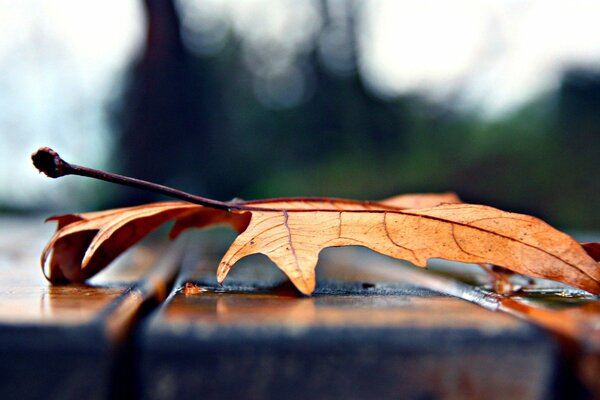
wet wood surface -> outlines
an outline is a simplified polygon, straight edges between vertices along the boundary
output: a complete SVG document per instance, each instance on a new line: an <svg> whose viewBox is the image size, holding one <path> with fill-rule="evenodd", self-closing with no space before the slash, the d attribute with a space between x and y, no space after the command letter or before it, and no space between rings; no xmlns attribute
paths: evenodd
<svg viewBox="0 0 600 400"><path fill-rule="evenodd" d="M541 299L513 297L503 304L504 298L449 285L439 278L449 273L442 266L423 278L401 263L363 251L325 251L318 268L318 287L313 297L300 296L266 257L250 258L236 266L222 288L215 281L217 259L230 238L190 236L191 247L147 245L135 249L85 285L50 286L44 279L39 266L39 254L54 227L40 223L42 219L0 219L0 377L0 398L122 398L165 399L184 397L285 399L368 398L481 398L498 399L598 398L600 394L600 312L597 298L571 298L567 295ZM482 286L486 278L478 269L466 269L461 276L449 265L452 278ZM457 298L417 286L437 287L430 277L436 275L443 289Z"/></svg>
<svg viewBox="0 0 600 400"><path fill-rule="evenodd" d="M284 279L283 275L264 259L255 259L237 267L223 287L216 285L213 268L219 261L199 254L189 258L170 298L146 323L139 339L140 375L145 383L140 396L149 399L175 399L200 393L209 398L304 399L308 398L331 399L393 398L502 399L506 398L535 399L550 398L559 362L559 355L554 339L539 327L502 313L495 313L466 302L413 286L409 282L380 280L364 272L352 275L343 272L344 262L325 262L320 265L317 289L312 297L300 296ZM361 254L345 252L333 256L339 260L348 257L360 263Z"/></svg>
<svg viewBox="0 0 600 400"><path fill-rule="evenodd" d="M87 285L49 286L41 271L39 258L40 252L53 230L53 224L42 224L43 218L27 221L6 219L1 222L0 242L0 324L71 324L78 325L88 323L105 307L123 293L126 288L140 279L152 264L154 256L151 252L142 250L126 260L121 260L116 267L95 278Z"/></svg>
<svg viewBox="0 0 600 400"><path fill-rule="evenodd" d="M162 258L157 258L157 252L142 247L132 254L120 260L115 267L97 276L87 284L52 286L44 278L39 265L39 254L54 228L52 224L44 225L42 217L28 220L3 218L0 223L0 374L3 383L0 387L0 398L47 398L51 399L82 398L106 399L120 392L126 394L129 383L122 381L120 362L132 363L123 356L129 334L137 322L138 315L147 303L164 301L167 289L174 278L179 264L174 250ZM129 378L134 376L132 372L126 372Z"/></svg>

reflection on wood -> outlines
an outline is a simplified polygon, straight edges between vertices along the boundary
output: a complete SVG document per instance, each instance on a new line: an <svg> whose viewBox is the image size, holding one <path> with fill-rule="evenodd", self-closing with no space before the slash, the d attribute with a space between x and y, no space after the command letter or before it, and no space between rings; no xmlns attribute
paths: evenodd
<svg viewBox="0 0 600 400"><path fill-rule="evenodd" d="M200 393L207 397L235 398L246 397L271 399L342 398L440 398L537 399L545 397L553 379L556 366L554 348L550 337L531 325L504 314L491 312L461 300L444 296L400 282L381 284L372 275L362 282L335 280L335 273L323 280L312 297L305 297L289 291L289 286L277 284L281 276L279 272L262 264L263 259L255 259L245 265L222 287L216 286L212 269L216 263L201 258L199 263L190 262L182 275L175 292L146 325L140 339L140 370L143 383L142 398L152 399L185 397ZM259 280L251 278L254 271L261 276ZM271 278L264 275L272 270Z"/></svg>
<svg viewBox="0 0 600 400"><path fill-rule="evenodd" d="M518 329L519 325L518 321L504 314L493 314L463 301L441 297L416 297L385 295L372 295L348 294L337 296L327 296L318 294L309 298L285 297L277 294L218 290L205 286L202 291L194 295L176 294L163 310L164 323L169 324L185 323L206 324L213 326L260 326L351 327L441 327L445 329L460 328L484 329L489 332Z"/></svg>

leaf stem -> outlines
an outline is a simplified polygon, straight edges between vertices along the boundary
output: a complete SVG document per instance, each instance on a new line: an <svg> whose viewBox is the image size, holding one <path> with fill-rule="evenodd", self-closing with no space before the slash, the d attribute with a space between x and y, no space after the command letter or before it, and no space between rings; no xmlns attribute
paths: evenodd
<svg viewBox="0 0 600 400"><path fill-rule="evenodd" d="M68 175L77 175L114 183L122 185L141 189L176 198L192 203L212 208L230 211L233 209L245 209L244 205L231 202L224 202L203 197L191 194L166 186L138 179L68 163L60 157L57 152L48 147L40 147L31 157L34 165L39 171L52 178L56 178Z"/></svg>

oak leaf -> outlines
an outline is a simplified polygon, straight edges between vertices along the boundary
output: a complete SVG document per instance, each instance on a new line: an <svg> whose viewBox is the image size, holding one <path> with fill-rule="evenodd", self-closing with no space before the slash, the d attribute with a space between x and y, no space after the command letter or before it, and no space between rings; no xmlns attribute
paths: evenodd
<svg viewBox="0 0 600 400"><path fill-rule="evenodd" d="M461 203L453 194L436 195L411 195L375 202L320 198L316 199L278 199L230 203L231 209L217 209L183 202L166 202L93 213L60 216L51 218L58 221L58 229L41 256L43 266L51 250L53 254L46 276L52 281L68 280L79 281L86 279L104 267L119 254L166 221L174 220L171 237L190 227L203 227L222 223L229 224L240 233L226 253L218 267L217 278L221 283L236 262L249 255L259 253L266 255L284 272L302 293L311 294L315 287L315 268L320 251L327 247L362 246L392 257L407 260L423 268L431 257L463 262L498 265L518 273L561 281L593 293L600 293L600 272L597 262L572 238L534 217L502 211L488 206Z"/></svg>
<svg viewBox="0 0 600 400"><path fill-rule="evenodd" d="M171 201L117 209L79 214L69 214L50 217L46 220L58 222L57 230L43 250L41 259L42 269L47 279L53 283L70 282L82 282L91 277L111 263L116 257L167 221L176 221L169 234L170 238L175 238L184 230L192 227L199 228L219 224L228 224L239 233L245 230L250 220L250 213L235 213L184 202ZM429 206L442 203L461 202L454 193L403 195L384 200L382 204L393 206L416 207L423 205ZM275 206L289 203L291 199L273 199L260 202L245 202L256 207L263 205ZM306 199L301 202L296 202L296 207L309 207L316 202L323 202L323 199ZM327 203L337 202L339 207L343 204L351 205L368 203L328 198ZM48 267L46 261L52 251L52 256Z"/></svg>
<svg viewBox="0 0 600 400"><path fill-rule="evenodd" d="M43 272L47 279L54 283L71 281L82 282L100 271L124 251L164 223L182 215L198 206L192 204L180 202L166 202L134 207L122 208L82 214L69 214L50 217L46 220L58 222L57 230L43 250L41 260ZM50 267L46 268L46 260L51 251Z"/></svg>

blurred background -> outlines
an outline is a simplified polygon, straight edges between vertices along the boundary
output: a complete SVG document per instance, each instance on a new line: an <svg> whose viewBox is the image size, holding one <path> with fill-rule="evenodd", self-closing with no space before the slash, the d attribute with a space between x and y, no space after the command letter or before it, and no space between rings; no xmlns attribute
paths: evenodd
<svg viewBox="0 0 600 400"><path fill-rule="evenodd" d="M152 195L75 177L52 180L36 174L28 155L42 144L55 148L67 161L139 177L218 199L293 196L327 196L377 199L405 192L455 190L464 200L536 215L557 226L574 229L600 229L600 215L595 208L600 192L600 180L594 177L600 162L600 1L497 0L411 1L391 0L156 0L83 2L72 0L0 0L0 210L5 213L80 211L159 200Z"/></svg>

